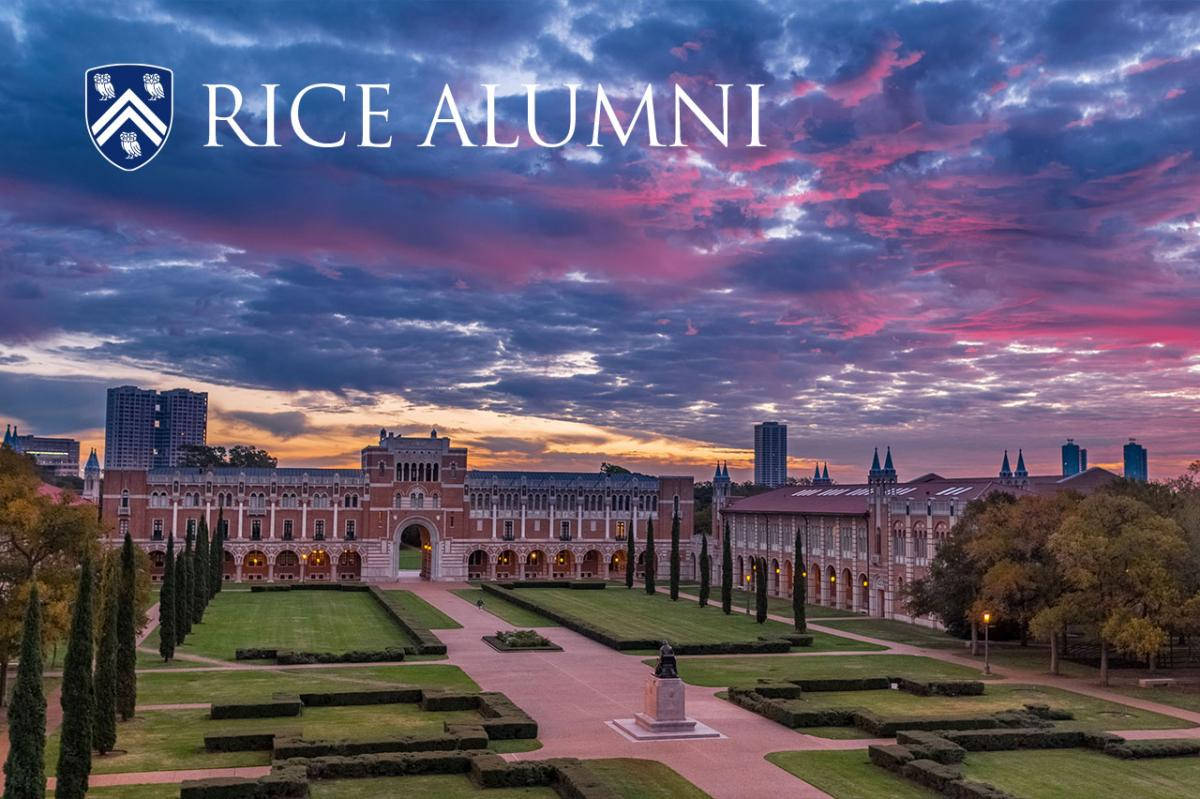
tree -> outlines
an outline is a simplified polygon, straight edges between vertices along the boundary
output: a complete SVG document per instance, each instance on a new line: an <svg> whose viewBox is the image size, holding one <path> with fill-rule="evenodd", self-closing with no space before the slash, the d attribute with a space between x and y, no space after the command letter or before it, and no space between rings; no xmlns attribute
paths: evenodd
<svg viewBox="0 0 1200 799"><path fill-rule="evenodd" d="M673 514L671 533L671 545L669 569L669 594L672 601L677 601L679 594L680 568L680 520L678 514Z"/></svg>
<svg viewBox="0 0 1200 799"><path fill-rule="evenodd" d="M204 612L210 597L208 586L208 582L211 571L209 563L210 548L208 536L208 527L205 519L202 515L199 521L197 538L193 552L193 587L192 616L194 624L202 622Z"/></svg>
<svg viewBox="0 0 1200 799"><path fill-rule="evenodd" d="M218 517L216 526L212 532L211 550L209 558L210 564L209 593L211 598L221 591L223 586L224 554L224 532L223 506L218 509Z"/></svg>
<svg viewBox="0 0 1200 799"><path fill-rule="evenodd" d="M636 527L635 521L631 518L629 529L626 542L625 577L625 584L628 589L632 589L634 582L636 555L635 539Z"/></svg>
<svg viewBox="0 0 1200 799"><path fill-rule="evenodd" d="M1052 536L1049 546L1060 562L1069 591L1061 604L1076 611L1072 622L1090 627L1100 643L1100 682L1107 686L1109 647L1144 658L1152 658L1167 641L1167 629L1177 617L1178 609L1184 603L1182 574L1188 558L1188 547L1178 523L1159 515L1142 502L1129 497L1098 493L1083 500Z"/></svg>
<svg viewBox="0 0 1200 799"><path fill-rule="evenodd" d="M164 573L159 596L159 653L165 662L170 661L173 657L178 637L176 622L176 600L175 596L177 576L174 549L174 538L173 533L168 537L167 549L164 565Z"/></svg>
<svg viewBox="0 0 1200 799"><path fill-rule="evenodd" d="M655 594L656 562L654 543L653 520L648 518L647 523L646 546L644 554L644 587L647 594Z"/></svg>
<svg viewBox="0 0 1200 799"><path fill-rule="evenodd" d="M116 631L117 641L116 668L116 704L121 720L126 721L133 717L136 705L136 672L137 654L136 647L137 629L135 623L137 596L137 575L136 558L131 535L127 532L122 548Z"/></svg>
<svg viewBox="0 0 1200 799"><path fill-rule="evenodd" d="M177 619L184 638L190 634L195 618L193 606L195 599L194 587L195 583L193 548L193 538L191 533L185 533L185 547L182 556L182 564L181 571L184 578L179 582L182 596L182 613Z"/></svg>
<svg viewBox="0 0 1200 799"><path fill-rule="evenodd" d="M794 541L794 552L792 600L794 627L798 632L806 632L806 592L807 582L805 578L805 561L803 533L800 528L797 528Z"/></svg>
<svg viewBox="0 0 1200 799"><path fill-rule="evenodd" d="M767 573L768 563L764 557L756 561L755 568L756 572L755 621L760 624L765 622L767 618L768 602L768 577Z"/></svg>
<svg viewBox="0 0 1200 799"><path fill-rule="evenodd" d="M246 445L234 445L228 450L222 446L184 445L181 449L180 466L207 468L226 466L249 468L276 468L277 459L264 450Z"/></svg>
<svg viewBox="0 0 1200 799"><path fill-rule="evenodd" d="M722 572L721 593L722 611L727 615L732 614L732 587L733 583L731 546L729 525L727 520L724 526L724 533L722 537Z"/></svg>
<svg viewBox="0 0 1200 799"><path fill-rule="evenodd" d="M95 701L92 670L93 652L93 568L89 557L82 562L68 645L64 660L61 702L63 717L60 735L60 750L57 764L56 799L83 799L87 793L91 762L94 705Z"/></svg>
<svg viewBox="0 0 1200 799"><path fill-rule="evenodd" d="M702 543L699 561L700 575L699 602L699 607L706 607L710 596L710 574L711 566L707 543L708 535L702 535Z"/></svg>
<svg viewBox="0 0 1200 799"><path fill-rule="evenodd" d="M116 659L117 655L118 593L110 590L107 596L101 597L101 611L103 615L102 632L96 657L93 681L95 702L93 718L92 747L102 755L112 751L116 744L117 682Z"/></svg>
<svg viewBox="0 0 1200 799"><path fill-rule="evenodd" d="M4 797L44 798L46 781L44 761L46 718L46 703L42 684L41 623L40 606L36 581L31 581L26 605L19 665L11 702L8 709L8 736L10 748L4 766L5 780Z"/></svg>
<svg viewBox="0 0 1200 799"><path fill-rule="evenodd" d="M605 462L603 462L600 469L601 473L608 475L630 474L631 472L627 469L616 464Z"/></svg>

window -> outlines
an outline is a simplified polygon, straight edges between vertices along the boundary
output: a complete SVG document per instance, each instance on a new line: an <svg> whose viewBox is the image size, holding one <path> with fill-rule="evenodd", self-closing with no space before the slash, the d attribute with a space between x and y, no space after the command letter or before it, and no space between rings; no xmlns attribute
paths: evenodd
<svg viewBox="0 0 1200 799"><path fill-rule="evenodd" d="M251 520L251 540L261 540L261 520L257 519Z"/></svg>
<svg viewBox="0 0 1200 799"><path fill-rule="evenodd" d="M432 507L436 509L436 508L440 508L440 494L434 493L431 498L432 502Z"/></svg>
<svg viewBox="0 0 1200 799"><path fill-rule="evenodd" d="M283 520L282 536L284 540L293 540L293 520Z"/></svg>
<svg viewBox="0 0 1200 799"><path fill-rule="evenodd" d="M153 540L162 540L163 536L163 519L155 519L153 521L152 536ZM127 520L126 525L127 527Z"/></svg>
<svg viewBox="0 0 1200 799"><path fill-rule="evenodd" d="M329 497L323 493L318 493L313 495L311 503L313 508L329 508Z"/></svg>
<svg viewBox="0 0 1200 799"><path fill-rule="evenodd" d="M122 538L129 533L129 519L121 519L119 525L119 532Z"/></svg>
<svg viewBox="0 0 1200 799"><path fill-rule="evenodd" d="M615 536L617 540L626 540L626 523L623 521L618 521L616 524Z"/></svg>
<svg viewBox="0 0 1200 799"><path fill-rule="evenodd" d="M511 520L504 520L503 537L504 540L514 540L514 522Z"/></svg>
<svg viewBox="0 0 1200 799"><path fill-rule="evenodd" d="M424 498L422 493L418 491L413 491L410 496L410 507L415 508L424 508Z"/></svg>
<svg viewBox="0 0 1200 799"><path fill-rule="evenodd" d="M394 508L403 508L403 495L397 492L394 496Z"/></svg>
<svg viewBox="0 0 1200 799"><path fill-rule="evenodd" d="M189 536L195 536L197 529L197 523L196 519L188 519L186 522L186 531Z"/></svg>
<svg viewBox="0 0 1200 799"><path fill-rule="evenodd" d="M281 498L280 505L284 508L298 508L298 499L295 493L286 493Z"/></svg>
<svg viewBox="0 0 1200 799"><path fill-rule="evenodd" d="M222 540L228 540L229 536L229 521L225 519L221 519L218 525L218 531Z"/></svg>
<svg viewBox="0 0 1200 799"><path fill-rule="evenodd" d="M569 521L564 520L561 523L560 539L566 541L571 540L571 530Z"/></svg>
<svg viewBox="0 0 1200 799"><path fill-rule="evenodd" d="M129 506L129 494L128 490L123 490L121 496L120 507L127 509Z"/></svg>
<svg viewBox="0 0 1200 799"><path fill-rule="evenodd" d="M355 520L353 519L346 520L345 535L346 540L354 540L355 536Z"/></svg>
<svg viewBox="0 0 1200 799"><path fill-rule="evenodd" d="M314 540L324 540L325 536L325 524L324 520L316 520L314 523Z"/></svg>

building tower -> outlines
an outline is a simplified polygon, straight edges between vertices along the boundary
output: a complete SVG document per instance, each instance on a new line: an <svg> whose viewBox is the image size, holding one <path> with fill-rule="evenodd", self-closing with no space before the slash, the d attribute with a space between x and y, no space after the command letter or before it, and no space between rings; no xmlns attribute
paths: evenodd
<svg viewBox="0 0 1200 799"><path fill-rule="evenodd" d="M772 421L768 421L754 425L754 441L755 455L754 484L775 487L785 484L787 480L787 425Z"/></svg>
<svg viewBox="0 0 1200 799"><path fill-rule="evenodd" d="M1069 477L1087 470L1087 450L1078 446L1073 439L1068 439L1061 449L1062 455L1062 477Z"/></svg>
<svg viewBox="0 0 1200 799"><path fill-rule="evenodd" d="M84 499L98 503L100 498L100 491L101 471L95 448L92 448L84 469L84 487L82 495Z"/></svg>
<svg viewBox="0 0 1200 799"><path fill-rule="evenodd" d="M1018 461L1014 475L1014 479L1016 483L1022 486L1027 486L1029 474L1023 458L1023 449L1019 448L1018 453Z"/></svg>
<svg viewBox="0 0 1200 799"><path fill-rule="evenodd" d="M1124 474L1126 478L1144 482L1148 481L1148 452L1146 448L1136 443L1136 439L1130 438L1128 443L1123 447L1124 463Z"/></svg>
<svg viewBox="0 0 1200 799"><path fill-rule="evenodd" d="M886 585L882 580L880 574L872 571L869 577L870 586L866 586L868 600L865 604L869 616L873 605L875 614L886 616L890 614L890 609L879 599L894 583L892 558L884 558L883 545L883 530L888 521L890 496L897 482L897 476L889 446L887 450L884 466L880 466L877 448L875 449L872 464L868 474L869 506L868 569L872 569L877 562L886 563ZM872 590L877 598L871 599Z"/></svg>
<svg viewBox="0 0 1200 799"><path fill-rule="evenodd" d="M727 463L723 466L718 460L713 478L712 516L712 531L717 537L713 540L719 540L723 532L723 513L729 502L731 481L727 469Z"/></svg>
<svg viewBox="0 0 1200 799"><path fill-rule="evenodd" d="M1007 448L1004 452L1003 459L999 474L999 479L1004 483L1011 483L1013 475L1008 455L1008 451Z"/></svg>
<svg viewBox="0 0 1200 799"><path fill-rule="evenodd" d="M105 469L135 469L176 467L187 446L206 444L208 393L178 389L162 392L130 386L108 388L107 397L105 446Z"/></svg>
<svg viewBox="0 0 1200 799"><path fill-rule="evenodd" d="M822 471L822 464L815 464L814 471L814 476L811 483L815 486L830 486L834 484L829 476L827 464L826 462Z"/></svg>

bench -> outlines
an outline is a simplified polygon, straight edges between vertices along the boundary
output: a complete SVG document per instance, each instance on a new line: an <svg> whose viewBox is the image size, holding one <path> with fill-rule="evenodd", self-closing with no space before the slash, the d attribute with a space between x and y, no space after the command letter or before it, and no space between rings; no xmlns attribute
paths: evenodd
<svg viewBox="0 0 1200 799"><path fill-rule="evenodd" d="M1146 688L1175 686L1177 680L1173 678L1139 678L1138 683L1139 687Z"/></svg>

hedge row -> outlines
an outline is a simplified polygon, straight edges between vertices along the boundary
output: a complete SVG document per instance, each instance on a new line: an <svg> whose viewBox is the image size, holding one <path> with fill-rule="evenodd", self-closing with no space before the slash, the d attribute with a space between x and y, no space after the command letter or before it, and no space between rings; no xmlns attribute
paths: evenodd
<svg viewBox="0 0 1200 799"><path fill-rule="evenodd" d="M305 707L312 707L364 705L409 703L414 704L422 702L423 692L422 688L411 686L397 686L387 689L345 691L312 693L303 693L298 696Z"/></svg>
<svg viewBox="0 0 1200 799"><path fill-rule="evenodd" d="M237 778L214 778L184 781L180 788L180 799L306 799L309 795L309 783L304 767L295 765L283 765L272 770L270 774L257 779Z"/></svg>
<svg viewBox="0 0 1200 799"><path fill-rule="evenodd" d="M272 759L280 760L334 756L352 756L368 754L454 751L487 749L489 739L483 728L477 725L472 728L464 726L458 727L456 733L439 736L397 736L381 739L357 741L333 740L310 740L294 737L275 737Z"/></svg>
<svg viewBox="0 0 1200 799"><path fill-rule="evenodd" d="M579 590L601 590L606 588L606 582L599 580L515 580L499 582L495 584L507 589L526 588L561 588Z"/></svg>
<svg viewBox="0 0 1200 799"><path fill-rule="evenodd" d="M273 660L279 665L299 665L317 663L356 663L379 662L396 662L404 660L406 653L405 648L388 648L380 650L355 650L344 652L308 652L258 647L249 647L235 650L235 660Z"/></svg>
<svg viewBox="0 0 1200 799"><path fill-rule="evenodd" d="M912 752L915 758L932 760L945 765L960 763L964 760L966 751L963 747L940 735L929 731L907 730L897 732L896 738L897 744L905 746Z"/></svg>
<svg viewBox="0 0 1200 799"><path fill-rule="evenodd" d="M204 736L205 750L210 752L265 751L273 751L276 733L244 733L242 734L208 735Z"/></svg>
<svg viewBox="0 0 1200 799"><path fill-rule="evenodd" d="M300 590L364 591L368 591L368 585L360 582L314 581L300 581L302 582L253 584L249 587L252 593L263 592L272 592Z"/></svg>
<svg viewBox="0 0 1200 799"><path fill-rule="evenodd" d="M298 695L277 695L271 699L258 702L240 703L214 704L210 705L210 719L245 719L300 716L303 703Z"/></svg>
<svg viewBox="0 0 1200 799"><path fill-rule="evenodd" d="M1200 755L1200 740L1192 739L1167 739L1163 740L1144 740L1128 741L1118 744L1110 744L1104 748L1103 753L1124 759L1137 759L1188 756Z"/></svg>
<svg viewBox="0 0 1200 799"><path fill-rule="evenodd" d="M647 649L656 649L663 643L658 639L617 638L606 631L577 617L546 608L535 602L514 593L511 588L524 586L517 583L481 583L482 590L524 609L540 614L571 630L611 648L621 651ZM671 642L676 655L757 654L785 653L791 650L792 642L782 637L752 641L700 643ZM538 587L546 587L547 582L539 582Z"/></svg>
<svg viewBox="0 0 1200 799"><path fill-rule="evenodd" d="M445 655L447 651L446 645L428 628L416 620L406 614L404 609L399 604L394 602L386 593L374 585L368 585L366 588L387 613L416 643L415 649L417 654L426 655Z"/></svg>
<svg viewBox="0 0 1200 799"><path fill-rule="evenodd" d="M941 762L926 756L930 740L926 744L913 747L902 745L872 745L868 747L868 756L872 763L928 788L933 789L949 799L1016 799L1009 794L988 784L965 779L956 763ZM936 751L946 754L950 751L939 747Z"/></svg>
<svg viewBox="0 0 1200 799"><path fill-rule="evenodd" d="M425 693L420 703L423 710L438 711L476 710L483 718L481 725L491 740L529 739L538 737L538 723L500 692L462 693L447 691L430 691Z"/></svg>
<svg viewBox="0 0 1200 799"><path fill-rule="evenodd" d="M914 680L904 677L889 678L898 685L898 689L920 696L943 696L947 697L966 696L975 696L984 694L984 684L980 681L922 681Z"/></svg>
<svg viewBox="0 0 1200 799"><path fill-rule="evenodd" d="M901 690L920 696L957 696L980 695L984 693L984 684L979 681L922 681L903 677L878 676L872 677L786 680L782 681L764 681L768 684L775 686L794 685L804 692L835 692L887 690L894 684ZM759 689L763 683L754 687Z"/></svg>

